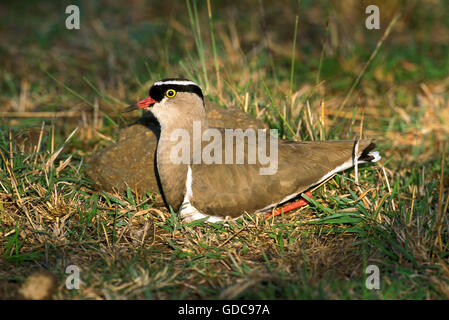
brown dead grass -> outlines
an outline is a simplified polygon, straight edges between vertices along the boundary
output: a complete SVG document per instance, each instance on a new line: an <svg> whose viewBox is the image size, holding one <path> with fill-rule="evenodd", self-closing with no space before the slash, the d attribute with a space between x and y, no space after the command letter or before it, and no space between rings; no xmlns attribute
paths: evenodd
<svg viewBox="0 0 449 320"><path fill-rule="evenodd" d="M15 132L3 153L5 159L0 191L0 217L3 231L0 237L0 249L4 250L9 239L17 233L20 249L15 245L0 253L1 259L19 254L42 253L39 258L21 261L9 261L0 265L0 298L17 298L29 274L50 268L58 280L52 299L74 298L64 286L66 265L74 264L81 267L83 283L75 298L88 299L148 298L146 291L150 290L153 298L209 298L236 299L247 291L249 296L266 289L269 284L282 289L292 283L301 288L323 288L325 298L338 299L343 294L334 288L332 280L344 283L363 278L363 263L371 261L394 270L384 278L387 284L402 275L395 269L409 267L436 287L429 297L448 297L449 276L447 263L440 258L447 252L447 239L440 248L425 230L442 194L442 207L447 209L448 178L427 165L432 160L439 161L448 148L449 100L447 96L449 80L425 81L410 85L395 85L393 71L386 72L380 67L373 71L374 80L364 82L347 103L348 107L335 118L346 92L333 90L330 82L303 82L294 89L291 106L286 102L290 87L286 76L275 82L268 61L260 62L261 57L267 49L279 65L286 56L290 60L293 28L279 27L279 22L294 21L294 10L286 12L279 6L286 20L273 22L271 15L266 18L274 30L263 35L258 28L239 33L239 13L225 13L233 18L216 21L216 36L224 51L218 58L222 87L210 85L207 94L225 105L236 105L257 117L273 123L279 122L260 83L265 80L273 94L276 105L283 115L288 110L292 119L301 118L294 129L300 139L312 139L311 129L327 138L333 122L345 122L340 139L352 138L349 129L358 135L379 138L385 172L379 167L374 171L377 176L372 184L360 177L361 189L344 179L339 186L333 179L316 196L323 206L336 206L324 196L350 197L349 189L360 197L370 212L380 209L375 223L388 230L390 238L384 239L374 232L366 237L386 243L394 239L398 246L389 248L395 259L386 258L375 245L365 248L356 232L329 232L331 226L311 224L320 218L314 209L309 207L283 217L265 220L260 217L247 217L239 225L225 226L219 232L208 226L183 227L166 230L172 215L164 208L145 208L131 204L123 194L115 194L124 204L111 203L89 185L81 182L83 173L80 160L114 141L120 128L105 121L104 113L122 125L117 111L127 102L133 101L143 92L131 70L135 61L131 57L146 57L159 62L164 75L183 74L184 70L167 59L162 40L150 47L129 39L128 28L106 27L101 17L88 19L89 28L81 30L78 38L58 41L48 51L30 44L26 53L7 31L1 31L3 42L9 42L2 63L4 79L13 77L18 89L14 95L0 97L3 115L5 124L12 127L22 124L24 115L34 112L60 112L43 128L39 124L26 131ZM184 38L172 45L173 52L179 46L190 52L196 49L188 21L179 21L174 13L170 19L156 18L156 24L168 25ZM301 53L301 45L318 41L313 29L316 24L308 22L301 30L297 53L298 64L308 58ZM422 181L405 187L393 199L389 196L396 180L405 181L415 170L422 168ZM135 26L155 14L141 3L135 3L127 12ZM42 73L42 68L54 72L62 82L85 97L90 104L75 97ZM93 68L95 83L108 102L92 92L79 77L90 72L89 67ZM343 71L358 70L364 62L354 57L340 60ZM429 197L428 218L419 217L417 206L425 197ZM325 11L319 8L305 14L324 26ZM20 172L11 167L17 155L23 155L24 170ZM208 71L213 75L214 63L210 50L206 49ZM78 131L57 156L58 148L77 126ZM446 209L439 235L448 236ZM443 192L427 189L436 181L443 181ZM414 64L405 60L400 63L400 68L413 70ZM404 24L393 38L404 41ZM88 219L82 216L97 205L96 213ZM356 288L350 287L347 294L361 297ZM406 277L414 291L420 285ZM49 178L52 174L61 181L51 184ZM147 88L154 79L147 78L142 86ZM143 195L134 195L138 204L143 202ZM400 211L404 215L399 219L391 213ZM341 28L335 20L330 29ZM415 153L413 148L421 146L422 150ZM112 9L108 17L115 21ZM408 98L400 103L401 94ZM77 53L75 61L68 58ZM273 296L284 297L280 291ZM276 239L278 231L285 233ZM95 11L87 5L87 12ZM337 225L343 230L349 226Z"/></svg>

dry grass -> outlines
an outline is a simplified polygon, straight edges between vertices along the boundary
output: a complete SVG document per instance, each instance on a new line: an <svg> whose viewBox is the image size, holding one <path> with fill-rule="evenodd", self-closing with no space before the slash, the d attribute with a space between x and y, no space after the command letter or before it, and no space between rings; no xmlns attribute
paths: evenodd
<svg viewBox="0 0 449 320"><path fill-rule="evenodd" d="M2 105L0 188L0 298L16 298L35 272L45 269L57 278L52 299L118 299L291 298L361 299L372 298L449 298L448 247L448 215L449 191L448 168L449 78L433 78L420 74L408 81L403 80L437 57L426 57L414 60L395 55L393 43L404 43L404 25L416 11L407 11L369 68L359 86L344 103L347 93L382 34L361 54L332 56L344 45L332 49L332 41L327 44L320 84L315 83L326 19L326 8L319 4L300 11L300 20L293 83L290 77L296 9L284 10L291 5L266 7L242 21L243 8L232 6L212 7L213 29L206 6L197 7L202 38L195 39L185 9L159 5L149 7L137 2L119 14L113 10L121 6L105 2L106 11L87 2L83 4L87 19L76 35L61 29L52 14L44 27L35 22L19 27L10 21L5 22L12 28L36 28L36 39L26 44L26 52L19 50L21 43L5 30L0 30L2 38ZM137 194L131 190L123 194L109 194L96 190L83 175L84 162L89 155L114 141L120 128L128 122L118 114L121 107L143 95L153 80L170 75L193 77L204 85L208 97L223 105L237 105L246 112L267 122L285 138L307 140L365 137L376 137L383 159L378 166L358 167L358 178L352 170L338 176L314 191L314 203L289 215L266 219L261 216L249 216L227 224L182 224L166 208L154 208L149 194ZM370 291L365 288L365 266L376 263L381 269L381 291ZM81 267L81 289L72 291L65 289L66 267L72 264ZM208 30L214 30L217 49L211 48ZM200 40L205 60L193 55ZM287 27L274 19L276 13L291 23ZM361 39L366 31L356 29L354 39ZM41 15L52 6L46 3L35 15ZM265 33L253 26L255 22L266 25ZM322 29L319 34L312 33L318 20ZM121 27L124 16L132 23L126 28ZM259 10L270 5L253 1ZM339 27L330 20L330 32ZM314 42L309 54L302 52ZM415 37L424 41L419 29ZM393 69L389 59L398 61ZM202 72L208 70L207 84ZM340 67L331 70L336 60ZM153 10L167 14L157 16Z"/></svg>

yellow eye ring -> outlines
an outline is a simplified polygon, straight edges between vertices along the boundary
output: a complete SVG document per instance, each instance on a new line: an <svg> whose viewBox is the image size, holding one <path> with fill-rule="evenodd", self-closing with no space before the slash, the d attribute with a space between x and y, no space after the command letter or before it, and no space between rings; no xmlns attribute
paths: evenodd
<svg viewBox="0 0 449 320"><path fill-rule="evenodd" d="M166 92L166 96L170 98L172 98L176 95L176 91L172 89L168 89Z"/></svg>

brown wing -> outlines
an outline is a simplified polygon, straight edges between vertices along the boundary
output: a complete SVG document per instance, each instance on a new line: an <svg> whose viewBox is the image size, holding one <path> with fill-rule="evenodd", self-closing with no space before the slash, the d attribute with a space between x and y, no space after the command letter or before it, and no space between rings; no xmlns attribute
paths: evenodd
<svg viewBox="0 0 449 320"><path fill-rule="evenodd" d="M245 212L251 213L281 202L287 197L296 195L306 190L317 183L328 173L353 158L354 141L295 142L279 140L278 151L278 170L272 175L261 175L259 169L268 166L263 166L258 163L254 164L247 164L247 157L244 164L228 164L192 165L193 182L192 186L193 196L191 200L193 206L202 212L209 215L238 217ZM359 140L358 155L368 148L372 148L371 140Z"/></svg>

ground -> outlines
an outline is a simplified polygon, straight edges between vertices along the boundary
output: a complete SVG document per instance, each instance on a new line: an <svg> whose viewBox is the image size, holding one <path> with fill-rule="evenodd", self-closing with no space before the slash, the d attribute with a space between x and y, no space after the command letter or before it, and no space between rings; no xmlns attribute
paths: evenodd
<svg viewBox="0 0 449 320"><path fill-rule="evenodd" d="M449 117L449 34L448 3L433 1L369 1L380 6L380 30L366 30L366 1L345 1L345 5L323 1L247 1L243 4L216 1L188 2L169 3L132 1L126 6L113 1L75 1L81 12L80 30L65 29L66 1L30 3L10 1L0 4L1 121L0 126L0 298L36 297L58 299L449 299L448 228L449 178L448 153ZM147 96L148 87L157 79L182 75L201 84L206 96L221 106L234 105L278 130L282 138L304 140L375 138L382 158L379 163L340 173L314 191L312 203L292 213L273 218L249 215L229 224L180 223L173 211L153 206L153 195L128 192L113 194L97 190L83 172L90 155L115 141L120 129L133 121L119 113L127 105ZM66 284L68 266L78 266L81 280L79 289L69 290ZM370 264L379 267L380 289L368 289L372 273L366 272ZM47 279L39 292L34 292L34 282L41 277Z"/></svg>

